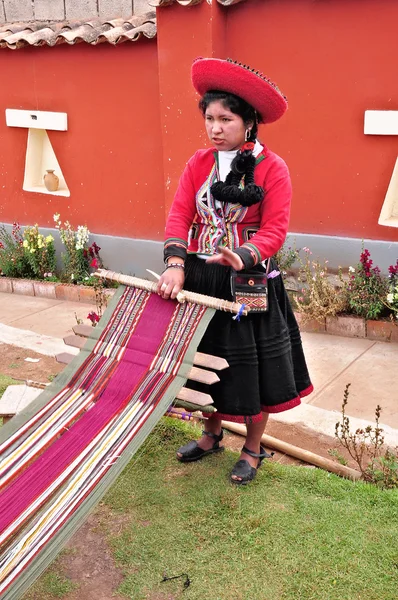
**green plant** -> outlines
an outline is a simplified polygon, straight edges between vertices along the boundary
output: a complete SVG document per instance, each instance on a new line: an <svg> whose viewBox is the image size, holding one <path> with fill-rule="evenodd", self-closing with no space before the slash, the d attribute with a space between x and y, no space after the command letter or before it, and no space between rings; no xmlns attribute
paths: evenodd
<svg viewBox="0 0 398 600"><path fill-rule="evenodd" d="M91 268L95 269L103 267L102 260L99 253L101 249L94 241L89 247L88 245L90 233L86 225L80 226L75 230L68 220L62 223L59 213L53 215L56 228L59 230L61 240L65 248L65 252L62 255L64 266L63 280L78 284L89 284L91 280Z"/></svg>
<svg viewBox="0 0 398 600"><path fill-rule="evenodd" d="M87 226L78 226L76 231L69 221L61 222L60 216L57 212L54 216L55 227L59 230L60 237L66 251L62 255L64 267L63 279L68 282L77 283L83 282L85 278L89 276L90 272L90 262L87 253L87 246L90 233Z"/></svg>
<svg viewBox="0 0 398 600"><path fill-rule="evenodd" d="M339 272L340 288L336 288L329 280L328 269L327 265L329 261L324 261L323 265L318 261L310 259L312 252L304 246L305 258L298 257L300 265L298 280L302 284L301 292L295 295L294 300L299 310L303 315L304 321L312 318L319 320L329 316L333 316L344 311L347 305L347 301L345 291L346 284L343 279L341 271Z"/></svg>
<svg viewBox="0 0 398 600"><path fill-rule="evenodd" d="M388 279L381 274L380 269L376 266L372 266L373 262L370 258L370 252L364 248L360 256L360 261L356 268L349 267L350 279L347 288L348 307L352 313L367 319L376 319L381 316L387 311L385 307L388 290Z"/></svg>
<svg viewBox="0 0 398 600"><path fill-rule="evenodd" d="M104 309L105 309L108 303L108 297L105 292L105 282L107 281L102 278L95 278L96 280L94 284L95 298L97 311L100 318L102 317Z"/></svg>
<svg viewBox="0 0 398 600"><path fill-rule="evenodd" d="M14 222L13 224L11 233L8 233L4 225L0 227L0 273L8 277L31 277L33 273L31 266L27 258L23 244L24 241L21 233L21 229L18 223Z"/></svg>
<svg viewBox="0 0 398 600"><path fill-rule="evenodd" d="M108 302L108 298L106 294L104 289L105 285L105 280L101 278L94 278L95 280L93 284L95 295L96 306L97 312L92 311L86 316L90 321L92 326L96 327L102 316L103 312L106 307Z"/></svg>
<svg viewBox="0 0 398 600"><path fill-rule="evenodd" d="M350 384L347 384L344 393L344 397L342 407L342 421L336 422L335 434L338 440L354 460L358 466L364 480L374 484L384 489L398 487L398 448L394 451L384 446L384 442L383 429L380 428L379 424L381 412L381 407L378 405L375 410L375 426L368 425L365 429L359 428L353 433L350 428L350 420L346 413L346 409L348 402Z"/></svg>
<svg viewBox="0 0 398 600"><path fill-rule="evenodd" d="M389 288L388 293L386 297L386 303L387 308L391 311L391 317L397 319L398 319L398 258L396 264L389 267Z"/></svg>
<svg viewBox="0 0 398 600"><path fill-rule="evenodd" d="M51 235L45 236L40 233L36 223L34 226L25 228L23 235L24 238L23 245L27 259L34 275L39 278L49 279L54 277L56 266L56 259L54 243L54 239Z"/></svg>
<svg viewBox="0 0 398 600"><path fill-rule="evenodd" d="M19 382L6 375L4 375L0 373L0 398L1 398L4 392L7 388L7 387L11 385L18 384Z"/></svg>
<svg viewBox="0 0 398 600"><path fill-rule="evenodd" d="M328 450L328 454L334 458L342 465L347 466L348 464L348 462L346 458L340 454L338 450L333 448Z"/></svg>
<svg viewBox="0 0 398 600"><path fill-rule="evenodd" d="M299 255L300 250L297 250L295 246L286 246L286 242L281 248L274 256L276 262L283 277L287 275L292 266L298 261Z"/></svg>

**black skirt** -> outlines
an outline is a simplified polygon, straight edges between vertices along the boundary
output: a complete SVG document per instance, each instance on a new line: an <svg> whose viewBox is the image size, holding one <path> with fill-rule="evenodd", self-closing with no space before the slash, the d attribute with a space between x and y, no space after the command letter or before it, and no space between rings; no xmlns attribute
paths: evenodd
<svg viewBox="0 0 398 600"><path fill-rule="evenodd" d="M188 387L211 394L219 419L243 423L252 423L261 420L262 412L273 413L284 411L301 404L300 398L311 393L313 389L308 372L302 347L300 332L283 283L282 276L278 276L268 280L269 300L269 311L262 313L252 313L238 321L233 319L231 313L216 311L198 348L201 352L225 358L229 364L229 368L217 373L221 381L211 386L190 382L186 383ZM193 255L188 255L185 265L185 289L232 301L230 282L230 268L218 265L212 265ZM278 268L273 260L271 270Z"/></svg>

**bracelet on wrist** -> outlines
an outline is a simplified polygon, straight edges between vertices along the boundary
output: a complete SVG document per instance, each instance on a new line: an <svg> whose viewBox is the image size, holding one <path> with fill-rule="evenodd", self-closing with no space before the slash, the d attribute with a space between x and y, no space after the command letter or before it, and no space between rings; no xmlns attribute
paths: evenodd
<svg viewBox="0 0 398 600"><path fill-rule="evenodd" d="M165 267L164 271L165 271L170 268L175 268L184 270L184 264L182 263L168 263Z"/></svg>

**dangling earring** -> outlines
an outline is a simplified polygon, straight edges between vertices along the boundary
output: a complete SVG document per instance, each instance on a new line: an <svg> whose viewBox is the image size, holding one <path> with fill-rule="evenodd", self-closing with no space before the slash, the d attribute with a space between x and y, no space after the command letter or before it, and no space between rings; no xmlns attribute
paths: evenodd
<svg viewBox="0 0 398 600"><path fill-rule="evenodd" d="M251 134L251 130L249 129L248 128L245 132L245 142L248 142L250 138Z"/></svg>

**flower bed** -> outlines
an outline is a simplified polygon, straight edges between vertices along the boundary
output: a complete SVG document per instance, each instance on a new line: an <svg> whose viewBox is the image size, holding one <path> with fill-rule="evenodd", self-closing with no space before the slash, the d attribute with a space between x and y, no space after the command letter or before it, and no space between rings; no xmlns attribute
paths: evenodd
<svg viewBox="0 0 398 600"><path fill-rule="evenodd" d="M20 295L33 296L52 299L77 302L82 302L92 304L96 304L96 293L94 288L90 286L67 284L56 282L52 282L24 279L20 279L4 277L0 277L0 292L20 294ZM108 298L113 296L115 289L104 289L103 292Z"/></svg>
<svg viewBox="0 0 398 600"><path fill-rule="evenodd" d="M302 332L319 333L326 333L346 337L365 338L376 341L391 342L398 343L398 325L389 319L387 320L368 320L363 318L350 315L337 315L333 317L327 317L319 319L312 319L304 318L303 313L295 312L296 318Z"/></svg>
<svg viewBox="0 0 398 600"><path fill-rule="evenodd" d="M89 246L90 233L86 225L75 228L68 221L62 222L59 214L54 214L55 227L58 231L64 250L61 254L62 268L57 271L54 239L51 235L45 236L40 233L38 225L25 227L23 231L18 223L14 222L10 234L3 225L0 229L0 291L52 299L87 303L96 305L97 312L91 311L87 317L95 328L109 299L114 292L105 280L94 278L93 271L104 266L100 254L101 248L94 242Z"/></svg>
<svg viewBox="0 0 398 600"><path fill-rule="evenodd" d="M281 276L285 278L292 266L299 264L293 287L287 289L297 310L296 316L302 330L309 332L325 332L336 335L386 341L398 342L398 261L389 267L388 277L382 274L379 268L373 265L369 251L363 248L356 268L350 266L346 274L340 268L337 276L331 276L328 272L328 261L320 262L311 258L312 252L308 247L302 248L303 256L293 247L284 245L275 256ZM18 223L14 223L10 234L0 226L0 292L14 293L32 296L96 304L98 313L92 313L100 317L109 297L115 292L111 289L105 289L109 284L92 276L94 270L103 267L99 246L94 242L89 245L90 233L86 225L75 228L68 221L62 222L58 213L53 218L65 251L61 255L63 266L60 272L56 272L56 260L53 236L41 235L37 224L22 231ZM97 318L88 317L95 327Z"/></svg>
<svg viewBox="0 0 398 600"><path fill-rule="evenodd" d="M398 342L398 260L388 268L388 276L383 275L378 267L373 265L369 251L363 247L358 264L354 267L350 266L345 274L340 267L338 274L333 276L328 273L328 261L320 262L311 258L312 253L308 247L303 247L304 259L300 255L300 250L289 248L279 250L278 257L282 276L286 277L288 269L295 263L300 267L286 281L290 297L297 310L296 316L302 331L313 332L326 332L330 334L384 341Z"/></svg>

